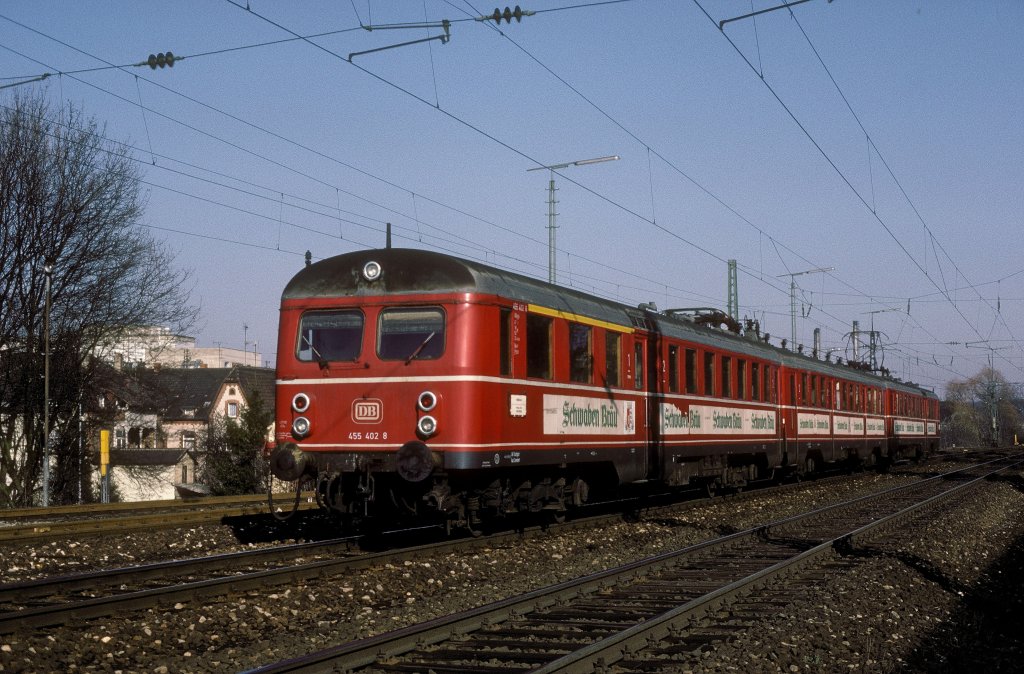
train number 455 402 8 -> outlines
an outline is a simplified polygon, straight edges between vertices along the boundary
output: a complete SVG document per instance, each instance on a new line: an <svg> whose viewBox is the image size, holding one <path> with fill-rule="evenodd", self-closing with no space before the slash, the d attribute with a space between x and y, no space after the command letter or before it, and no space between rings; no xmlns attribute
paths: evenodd
<svg viewBox="0 0 1024 674"><path fill-rule="evenodd" d="M385 432L351 432L347 435L349 440L357 440L370 441L387 440L389 435Z"/></svg>

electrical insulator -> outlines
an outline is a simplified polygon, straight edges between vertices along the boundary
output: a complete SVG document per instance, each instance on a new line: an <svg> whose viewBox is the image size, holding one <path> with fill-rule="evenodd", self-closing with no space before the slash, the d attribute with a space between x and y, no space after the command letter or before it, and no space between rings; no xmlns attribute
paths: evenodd
<svg viewBox="0 0 1024 674"><path fill-rule="evenodd" d="M167 67L173 67L174 63L176 59L172 52L169 51L165 53L150 54L147 60L147 62L151 69Z"/></svg>
<svg viewBox="0 0 1024 674"><path fill-rule="evenodd" d="M506 6L503 13L499 8L496 8L490 17L493 20L498 24L500 24L503 18L509 24L514 17L517 22L521 22L521 19L525 12L517 5L513 10Z"/></svg>

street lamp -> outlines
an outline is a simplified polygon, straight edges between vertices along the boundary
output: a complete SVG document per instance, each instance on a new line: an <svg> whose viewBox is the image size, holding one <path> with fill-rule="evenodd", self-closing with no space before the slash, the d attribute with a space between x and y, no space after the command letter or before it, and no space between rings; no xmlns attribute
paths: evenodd
<svg viewBox="0 0 1024 674"><path fill-rule="evenodd" d="M789 276L791 279L790 291L791 307L791 338L790 349L795 351L797 347L796 340L796 307L795 292L796 288L795 281L796 276L814 273L821 273L833 271L834 267L817 268L794 273L781 274L777 277Z"/></svg>
<svg viewBox="0 0 1024 674"><path fill-rule="evenodd" d="M555 170L576 166L582 166L621 159L618 155L608 156L532 168L526 171L549 170L550 174L549 185L548 210L549 250L548 277L549 282L553 284L556 282L556 255L555 232L556 227L555 198Z"/></svg>

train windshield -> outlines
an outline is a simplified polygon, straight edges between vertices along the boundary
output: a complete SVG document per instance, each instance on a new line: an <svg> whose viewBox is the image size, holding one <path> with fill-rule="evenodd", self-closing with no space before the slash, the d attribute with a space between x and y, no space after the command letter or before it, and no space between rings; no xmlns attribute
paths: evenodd
<svg viewBox="0 0 1024 674"><path fill-rule="evenodd" d="M379 323L377 351L379 357L384 360L403 360L409 362L415 359L437 359L443 354L445 343L445 315L440 308L429 307L412 309L402 308L387 309L381 312Z"/></svg>
<svg viewBox="0 0 1024 674"><path fill-rule="evenodd" d="M299 360L320 362L354 360L360 356L364 319L361 311L349 310L347 311L333 311L311 312L303 315L300 322L297 353Z"/></svg>

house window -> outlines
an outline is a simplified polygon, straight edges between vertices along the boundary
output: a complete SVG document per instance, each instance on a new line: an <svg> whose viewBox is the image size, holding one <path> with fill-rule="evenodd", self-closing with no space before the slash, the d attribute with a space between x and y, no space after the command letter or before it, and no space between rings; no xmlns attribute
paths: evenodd
<svg viewBox="0 0 1024 674"><path fill-rule="evenodd" d="M181 484L188 484L188 467L185 465L181 465Z"/></svg>
<svg viewBox="0 0 1024 674"><path fill-rule="evenodd" d="M227 416L230 418L237 418L238 414L238 402L227 402Z"/></svg>
<svg viewBox="0 0 1024 674"><path fill-rule="evenodd" d="M114 449L123 449L128 446L128 431L123 428L114 429Z"/></svg>
<svg viewBox="0 0 1024 674"><path fill-rule="evenodd" d="M182 444L182 448L187 449L194 449L196 445L196 435L194 431L183 431L181 437Z"/></svg>

